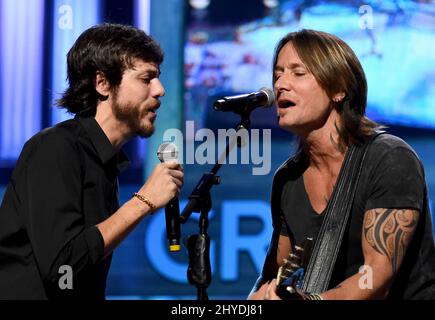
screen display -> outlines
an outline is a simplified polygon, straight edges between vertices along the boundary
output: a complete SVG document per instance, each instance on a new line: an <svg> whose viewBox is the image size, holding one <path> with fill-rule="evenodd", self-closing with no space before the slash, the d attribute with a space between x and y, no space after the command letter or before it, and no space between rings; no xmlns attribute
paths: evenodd
<svg viewBox="0 0 435 320"><path fill-rule="evenodd" d="M242 10L248 3L229 5L228 1L217 1L207 9L197 10L191 8L188 17L187 39L185 47L185 89L186 119L195 121L197 127L212 127L225 124L226 116L218 115L211 108L213 101L222 96L255 91L262 87L272 87L271 64L275 47L279 40L288 33L305 28L328 32L342 38L355 52L365 71L368 83L368 93L367 116L383 124L427 128L435 128L435 102L431 98L435 93L435 57L432 46L435 42L435 4L430 1L368 1L363 5L354 1L267 1L251 8L253 19L248 21ZM253 124L266 127L276 127L276 115L272 112L253 115Z"/></svg>

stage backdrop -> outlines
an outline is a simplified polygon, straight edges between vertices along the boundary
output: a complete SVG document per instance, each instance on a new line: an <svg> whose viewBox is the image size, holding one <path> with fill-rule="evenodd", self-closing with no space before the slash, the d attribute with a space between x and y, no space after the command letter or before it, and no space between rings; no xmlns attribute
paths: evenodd
<svg viewBox="0 0 435 320"><path fill-rule="evenodd" d="M435 106L432 98L435 91L435 64L432 46L435 41L435 4L431 1L338 1L189 0L92 0L88 1L74 0L0 0L0 198L4 193L4 189L24 142L40 129L53 125L72 116L52 106L66 86L65 54L77 36L90 25L103 22L116 22L134 24L151 33L163 46L166 58L162 68L162 79L167 91L159 111L156 136L146 141L137 139L125 146L133 164L120 178L120 198L122 203L138 190L155 163L157 146L165 140L173 141L178 145L185 168L185 185L180 196L181 208L204 173L210 171L220 151L219 135L236 126L240 120L236 114L213 112L212 102L223 96L254 91L262 87L271 87L271 62L276 42L287 33L304 28L323 30L340 36L355 50L366 72L369 86L367 115L390 127L390 131L405 139L416 150L424 165L431 199L435 198ZM224 164L219 172L221 184L213 187L211 193L212 205L208 229L211 240L212 281L208 289L211 299L245 299L260 271L271 234L269 199L273 172L294 150L293 137L276 126L276 114L273 108L253 111L248 147L234 154L233 164ZM195 299L196 288L187 281L187 254L184 244L180 253L170 253L166 245L164 215L162 211L143 220L115 252L107 286L108 297L116 299ZM198 233L198 214L194 213L182 228L183 237Z"/></svg>
<svg viewBox="0 0 435 320"><path fill-rule="evenodd" d="M391 132L402 137L415 148L425 166L429 188L435 199L435 165L432 159L435 155L435 103L430 99L435 91L434 56L429 53L435 40L435 5L415 1L375 1L355 6L355 1L269 1L269 8L261 1L210 1L208 6L195 8L188 6L186 14L186 35L184 65L185 76L184 115L185 121L181 132L168 132L167 139L178 142L182 139L183 160L185 164L186 182L181 198L184 202L203 174L212 168L211 164L198 161L192 154L199 155L205 150L200 147L218 140L219 129L235 128L240 119L236 114L215 112L212 107L213 102L222 96L251 92L263 87L271 87L271 63L275 45L286 33L304 28L318 29L335 34L344 39L356 52L365 70L369 84L368 115L373 119L389 126ZM222 183L212 189L213 210L210 217L211 259L213 277L209 292L213 298L225 298L242 299L246 297L261 269L271 234L269 199L273 172L293 151L293 138L277 128L275 110L258 110L252 112L252 128L258 130L261 137L271 128L271 148L270 171L263 175L253 175L253 168L261 166L253 162L252 153L248 164L242 165L239 152L239 164L224 165L220 171ZM160 213L143 222L116 253L107 291L116 296L127 291L138 297L155 295L159 298L195 298L196 288L187 282L187 253L184 246L181 253L169 253L165 240L164 214ZM198 233L198 214L194 214L182 228L183 236ZM207 150L203 158L216 159L220 154L217 148ZM126 199L136 189L122 189Z"/></svg>

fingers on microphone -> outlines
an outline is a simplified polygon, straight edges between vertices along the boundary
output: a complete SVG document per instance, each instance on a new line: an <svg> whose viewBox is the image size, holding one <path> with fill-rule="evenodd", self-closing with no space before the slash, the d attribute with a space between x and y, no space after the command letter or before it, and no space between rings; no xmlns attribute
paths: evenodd
<svg viewBox="0 0 435 320"><path fill-rule="evenodd" d="M171 161L164 162L164 164L167 168L171 169L180 170L182 171L183 169L180 163L176 160L169 160Z"/></svg>
<svg viewBox="0 0 435 320"><path fill-rule="evenodd" d="M180 180L183 180L184 176L184 172L179 170L169 169L169 173L171 176Z"/></svg>
<svg viewBox="0 0 435 320"><path fill-rule="evenodd" d="M170 194L172 198L178 196L180 192L181 186L179 186L179 180L177 183L176 179L173 179L173 184L170 190Z"/></svg>
<svg viewBox="0 0 435 320"><path fill-rule="evenodd" d="M178 189L181 189L183 185L183 181L177 178L173 177L172 180L174 182Z"/></svg>

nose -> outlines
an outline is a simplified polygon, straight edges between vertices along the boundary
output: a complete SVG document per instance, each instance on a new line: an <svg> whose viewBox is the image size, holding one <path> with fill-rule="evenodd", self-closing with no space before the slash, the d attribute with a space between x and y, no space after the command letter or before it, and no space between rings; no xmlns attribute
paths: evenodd
<svg viewBox="0 0 435 320"><path fill-rule="evenodd" d="M155 78L154 81L153 92L153 96L156 97L163 97L165 94L165 90L163 85L160 80L161 79Z"/></svg>
<svg viewBox="0 0 435 320"><path fill-rule="evenodd" d="M285 90L289 91L291 86L289 79L283 74L275 81L274 85L274 89L275 93L277 93Z"/></svg>

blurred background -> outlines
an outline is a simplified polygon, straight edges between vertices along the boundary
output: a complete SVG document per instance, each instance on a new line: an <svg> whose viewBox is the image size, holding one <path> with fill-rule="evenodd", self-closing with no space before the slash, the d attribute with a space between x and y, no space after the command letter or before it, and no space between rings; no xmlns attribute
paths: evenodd
<svg viewBox="0 0 435 320"><path fill-rule="evenodd" d="M343 39L353 48L365 70L369 87L367 115L388 127L388 131L405 139L417 152L424 165L431 200L435 198L435 60L433 45L435 41L435 3L431 1L359 1L211 0L45 0L0 0L0 200L22 147L35 132L72 117L53 105L66 86L66 54L78 36L88 27L103 22L124 23L137 26L149 33L160 43L165 52L161 79L167 91L158 114L156 134L148 140L134 139L125 146L132 164L120 177L120 195L122 204L140 187L157 161L156 152L169 129L178 129L182 139L175 141L184 150L201 147L204 137L196 134L199 129L208 128L217 136L218 129L234 128L240 120L236 114L213 112L212 103L222 96L251 92L263 87L271 87L271 63L275 45L286 33L304 28L316 29L335 34ZM270 130L271 142L270 170L263 175L252 175L253 163L243 164L225 164L219 172L222 182L211 191L213 209L210 215L212 281L208 290L211 299L245 299L260 272L271 233L269 197L273 172L294 150L293 137L276 126L276 112L272 109L252 112L252 129L258 129L263 143L268 144L265 134ZM186 274L188 261L185 246L178 254L167 251L163 213L145 219L115 252L108 281L107 294L110 299L196 299L196 288L188 283ZM180 197L182 207L201 176L212 168L212 164L185 161L185 186ZM195 212L182 227L183 236L198 233L198 216ZM210 157L214 159L219 155L216 149Z"/></svg>

